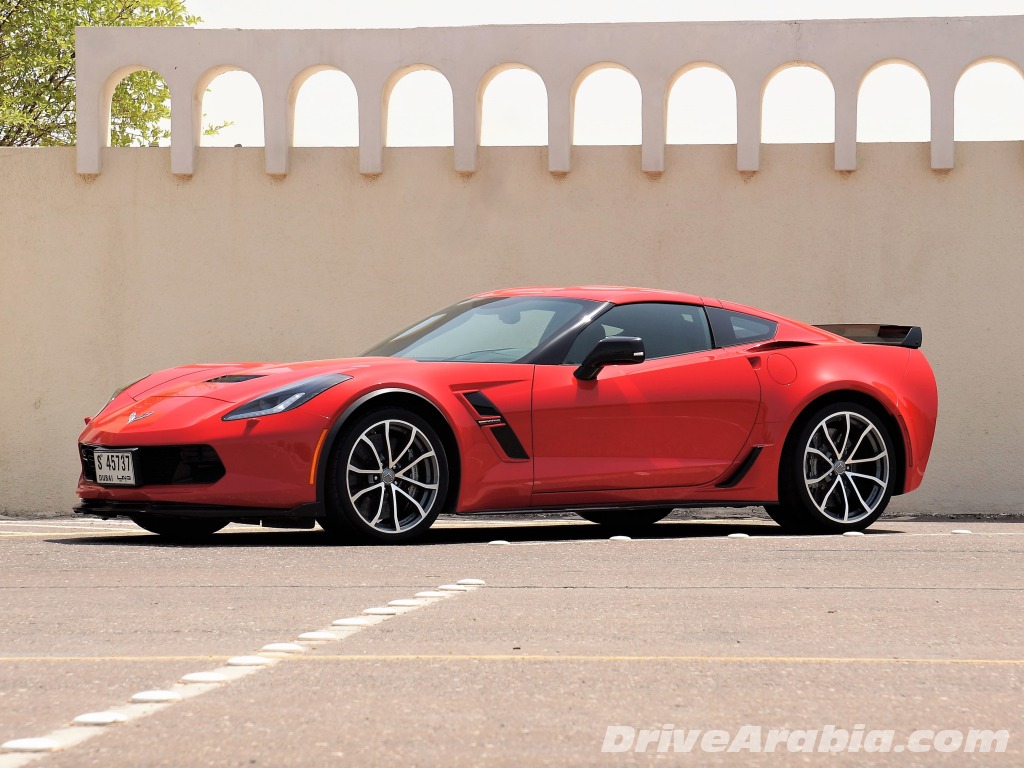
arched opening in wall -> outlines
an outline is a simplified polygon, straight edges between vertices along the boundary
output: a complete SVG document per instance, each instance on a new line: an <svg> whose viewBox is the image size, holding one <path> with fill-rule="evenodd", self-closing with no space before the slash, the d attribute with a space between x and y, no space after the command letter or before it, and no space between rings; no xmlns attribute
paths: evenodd
<svg viewBox="0 0 1024 768"><path fill-rule="evenodd" d="M857 125L857 140L861 142L929 142L931 133L930 91L925 77L912 65L901 62L892 62L875 67L862 80L858 94Z"/></svg>
<svg viewBox="0 0 1024 768"><path fill-rule="evenodd" d="M138 70L123 77L113 90L111 101L110 124L110 146L120 147L135 146L168 146L170 142L170 92L162 76L153 70Z"/></svg>
<svg viewBox="0 0 1024 768"><path fill-rule="evenodd" d="M206 81L201 100L202 126L200 140L200 146L212 146L231 147L235 146L254 147L264 146L264 123L262 91L257 81L247 72L227 66L209 74L199 82Z"/></svg>
<svg viewBox="0 0 1024 768"><path fill-rule="evenodd" d="M833 143L835 135L835 94L831 81L825 73L813 66L804 64L792 64L778 71L767 82L762 94L762 143Z"/></svg>
<svg viewBox="0 0 1024 768"><path fill-rule="evenodd" d="M1019 68L1005 61L989 60L973 64L962 74L955 91L954 106L954 138L959 141L1003 141L1024 139L1024 79Z"/></svg>
<svg viewBox="0 0 1024 768"><path fill-rule="evenodd" d="M483 87L481 103L481 121L480 144L484 146L545 146L548 142L548 111L546 87L541 77L534 70L518 65L511 65L495 73Z"/></svg>
<svg viewBox="0 0 1024 768"><path fill-rule="evenodd" d="M395 76L385 100L387 105L386 126L386 145L397 147L454 146L453 96L450 84L445 76L435 69L417 67L405 70Z"/></svg>
<svg viewBox="0 0 1024 768"><path fill-rule="evenodd" d="M690 67L682 72L671 86L668 95L666 118L666 143L671 144L735 144L737 140L737 115L735 86L730 76L717 67L702 64Z"/></svg>
<svg viewBox="0 0 1024 768"><path fill-rule="evenodd" d="M321 69L300 80L295 97L292 142L294 146L321 147L333 146L354 147L359 145L358 102L356 89L350 77L342 71L334 69Z"/></svg>
<svg viewBox="0 0 1024 768"><path fill-rule="evenodd" d="M642 96L640 86L634 75L617 64L605 63L588 68L578 79L573 100L573 143L577 145L639 145L642 140Z"/></svg>

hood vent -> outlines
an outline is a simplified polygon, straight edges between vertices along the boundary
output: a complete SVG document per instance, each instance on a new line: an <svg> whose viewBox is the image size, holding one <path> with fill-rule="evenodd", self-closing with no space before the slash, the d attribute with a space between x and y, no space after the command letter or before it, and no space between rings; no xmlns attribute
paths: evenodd
<svg viewBox="0 0 1024 768"><path fill-rule="evenodd" d="M213 379L207 380L206 383L228 384L239 383L263 377L263 375L257 374L228 374Z"/></svg>

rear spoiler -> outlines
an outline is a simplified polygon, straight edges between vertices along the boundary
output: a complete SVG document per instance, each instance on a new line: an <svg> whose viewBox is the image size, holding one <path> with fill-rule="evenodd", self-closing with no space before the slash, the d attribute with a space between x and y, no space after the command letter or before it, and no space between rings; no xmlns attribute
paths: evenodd
<svg viewBox="0 0 1024 768"><path fill-rule="evenodd" d="M867 344L897 346L915 349L920 348L922 343L922 331L920 327L916 326L884 325L876 324L837 324L833 325L819 325L815 327L860 343Z"/></svg>

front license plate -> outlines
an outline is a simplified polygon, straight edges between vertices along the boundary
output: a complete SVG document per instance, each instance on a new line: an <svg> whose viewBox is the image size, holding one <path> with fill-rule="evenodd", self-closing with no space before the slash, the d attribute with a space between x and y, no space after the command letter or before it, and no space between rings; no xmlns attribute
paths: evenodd
<svg viewBox="0 0 1024 768"><path fill-rule="evenodd" d="M136 485L136 480L134 460L134 452L130 451L115 452L111 451L96 451L94 455L96 479L97 483L103 485L130 486Z"/></svg>

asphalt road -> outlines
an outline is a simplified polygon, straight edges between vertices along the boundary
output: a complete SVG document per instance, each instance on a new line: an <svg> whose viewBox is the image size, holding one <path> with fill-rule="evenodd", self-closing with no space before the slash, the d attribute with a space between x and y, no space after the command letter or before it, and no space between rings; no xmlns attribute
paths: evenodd
<svg viewBox="0 0 1024 768"><path fill-rule="evenodd" d="M398 547L333 546L317 531L274 532L233 525L204 545L170 545L124 521L0 520L0 738L0 767L122 766L633 765L665 760L696 765L887 764L896 765L1024 765L1024 523L882 521L862 537L788 537L765 521L729 519L661 522L644 539L609 540L610 532L580 521L440 521L424 544ZM942 752L974 729L1009 732L1003 753ZM392 616L369 616L362 611L467 579L485 581L401 607ZM859 752L795 752L796 748L819 748L829 726L863 743ZM269 643L298 643L299 652L261 652L267 666L237 666L237 657L257 655ZM74 717L114 711L127 721L109 726L75 725ZM10 740L52 738L56 751L17 752ZM169 691L168 703L130 703L135 693ZM183 674L216 671L225 681L184 684ZM787 729L774 753L761 752L771 729ZM910 751L909 736L923 729L930 752ZM363 617L367 626L334 626L335 619ZM336 639L298 639L310 631L332 632ZM711 752L723 738L740 752ZM890 752L865 751L884 742L891 729Z"/></svg>

